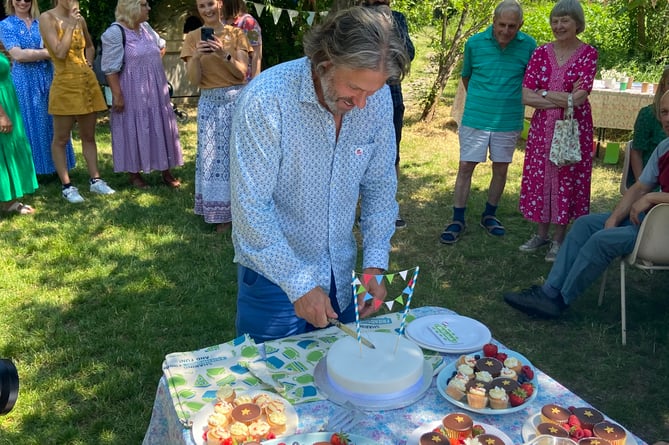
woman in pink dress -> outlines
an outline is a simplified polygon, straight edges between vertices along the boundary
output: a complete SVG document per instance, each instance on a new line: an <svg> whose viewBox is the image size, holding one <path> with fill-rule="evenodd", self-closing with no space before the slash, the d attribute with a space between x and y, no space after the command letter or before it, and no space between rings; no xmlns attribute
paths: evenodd
<svg viewBox="0 0 669 445"><path fill-rule="evenodd" d="M566 233L567 226L572 220L589 213L592 163L593 129L591 110L588 98L595 77L598 54L595 48L580 41L576 36L586 28L583 9L577 0L561 0L553 8L550 14L550 23L555 40L537 48L530 59L523 82L523 103L536 108L531 120L526 148L520 196L520 211L526 219L538 224L537 233L520 247L520 251L531 252L550 243L550 248L546 256L546 261L554 261ZM548 160L556 120L562 120L569 93L573 95L574 117L578 122L580 132L581 162L560 167ZM552 240L549 236L550 224L555 225Z"/></svg>

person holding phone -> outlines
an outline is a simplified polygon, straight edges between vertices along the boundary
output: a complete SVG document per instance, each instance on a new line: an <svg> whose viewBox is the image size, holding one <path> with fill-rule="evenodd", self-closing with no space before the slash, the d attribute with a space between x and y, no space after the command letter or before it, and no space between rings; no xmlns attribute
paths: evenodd
<svg viewBox="0 0 669 445"><path fill-rule="evenodd" d="M203 216L206 223L214 224L217 232L226 231L231 225L229 152L230 122L233 103L237 95L246 83L246 72L250 55L254 52L243 30L222 23L221 16L222 1L218 0L196 0L197 9L204 23L202 27L187 33L181 53L181 58L186 62L188 79L192 84L200 89L197 117L198 131L198 140L195 177L195 198L194 213Z"/></svg>
<svg viewBox="0 0 669 445"><path fill-rule="evenodd" d="M97 112L107 109L103 96L95 75L91 68L95 50L85 20L80 13L78 0L58 0L54 8L43 13L39 21L39 30L54 67L54 75L49 94L48 113L52 115L54 131L51 149L53 161L62 185L62 195L69 203L80 203L84 201L77 188L71 184L68 168L66 149L75 122L77 123L84 157L90 178L89 183L91 193L107 195L116 192L100 177L97 161L97 147L95 137L95 131Z"/></svg>
<svg viewBox="0 0 669 445"><path fill-rule="evenodd" d="M178 188L182 183L172 175L171 169L184 164L176 119L171 104L167 80L161 58L164 52L165 43L147 22L151 8L146 0L119 0L115 12L116 21L102 34L102 54L101 67L107 78L112 94L110 117L114 172L128 172L130 185L143 190L149 186L141 174L157 170L161 172L162 182L169 187Z"/></svg>

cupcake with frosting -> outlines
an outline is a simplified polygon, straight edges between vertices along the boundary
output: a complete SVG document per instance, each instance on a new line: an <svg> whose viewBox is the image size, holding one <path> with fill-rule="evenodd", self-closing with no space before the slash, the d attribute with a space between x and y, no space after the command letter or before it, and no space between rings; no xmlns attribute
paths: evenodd
<svg viewBox="0 0 669 445"><path fill-rule="evenodd" d="M508 396L505 390L502 388L495 386L488 391L488 396L490 407L493 409L506 409L508 405Z"/></svg>
<svg viewBox="0 0 669 445"><path fill-rule="evenodd" d="M461 374L469 379L473 379L474 377L474 369L471 367L465 364L457 366L457 373Z"/></svg>
<svg viewBox="0 0 669 445"><path fill-rule="evenodd" d="M456 367L462 365L467 365L474 369L476 362L476 361L475 357L471 355L461 355L458 359L456 363Z"/></svg>
<svg viewBox="0 0 669 445"><path fill-rule="evenodd" d="M488 403L488 397L485 388L473 385L468 389L467 396L467 401L470 407L474 409L481 409L486 407Z"/></svg>
<svg viewBox="0 0 669 445"><path fill-rule="evenodd" d="M234 407L231 403L223 401L219 401L215 403L214 408L214 412L217 413L221 414L227 417L229 417Z"/></svg>
<svg viewBox="0 0 669 445"><path fill-rule="evenodd" d="M493 379L492 375L487 371L478 371L480 372L475 372L475 380L478 381L486 383L490 383Z"/></svg>
<svg viewBox="0 0 669 445"><path fill-rule="evenodd" d="M518 376L517 372L512 369L508 368L506 366L501 369L500 373L500 377L505 378L511 379L512 380L517 381L518 377Z"/></svg>
<svg viewBox="0 0 669 445"><path fill-rule="evenodd" d="M513 370L518 374L521 370L522 364L517 358L512 356L508 356L504 361L504 367L506 367Z"/></svg>
<svg viewBox="0 0 669 445"><path fill-rule="evenodd" d="M466 394L466 380L459 378L452 378L446 387L446 392L449 396L458 401L462 400Z"/></svg>
<svg viewBox="0 0 669 445"><path fill-rule="evenodd" d="M267 415L267 423L269 424L271 431L278 435L284 433L286 429L287 418L284 412L278 411L273 411Z"/></svg>
<svg viewBox="0 0 669 445"><path fill-rule="evenodd" d="M231 435L233 440L243 443L247 438L249 433L247 425L241 422L235 422L231 423L229 427L229 431Z"/></svg>
<svg viewBox="0 0 669 445"><path fill-rule="evenodd" d="M226 385L219 388L216 394L217 399L220 401L224 401L230 403L232 403L236 397L236 392L234 388L228 385Z"/></svg>
<svg viewBox="0 0 669 445"><path fill-rule="evenodd" d="M217 427L208 430L206 434L206 445L220 445L224 443L224 442L232 437L230 432L226 429L221 427Z"/></svg>
<svg viewBox="0 0 669 445"><path fill-rule="evenodd" d="M265 421L263 420L258 420L253 422L248 426L248 430L249 434L253 439L257 440L261 440L265 438L269 434L271 426Z"/></svg>
<svg viewBox="0 0 669 445"><path fill-rule="evenodd" d="M214 429L218 427L225 427L228 423L228 417L220 413L215 412L208 416L207 422L209 429Z"/></svg>

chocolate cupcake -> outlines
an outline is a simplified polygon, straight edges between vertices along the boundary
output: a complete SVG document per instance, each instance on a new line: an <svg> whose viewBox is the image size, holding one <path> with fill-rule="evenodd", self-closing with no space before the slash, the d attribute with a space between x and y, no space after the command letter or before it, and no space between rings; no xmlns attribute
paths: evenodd
<svg viewBox="0 0 669 445"><path fill-rule="evenodd" d="M232 420L240 422L249 425L260 417L261 413L261 409L257 404L251 403L246 403L238 406L233 409L231 414Z"/></svg>
<svg viewBox="0 0 669 445"><path fill-rule="evenodd" d="M576 408L570 408L571 413L575 415L581 423L582 428L592 430L595 424L604 421L604 416L600 412L593 408L587 407L578 407Z"/></svg>
<svg viewBox="0 0 669 445"><path fill-rule="evenodd" d="M505 445L504 441L497 436L496 436L492 434L485 433L477 436L476 435L476 439L482 444L480 445Z"/></svg>
<svg viewBox="0 0 669 445"><path fill-rule="evenodd" d="M541 412L541 416L542 422L549 422L560 425L568 422L569 417L571 413L568 409L562 407L555 404L548 404L543 406Z"/></svg>
<svg viewBox="0 0 669 445"><path fill-rule="evenodd" d="M440 432L433 431L426 433L422 434L419 440L419 445L450 445L450 439Z"/></svg>
<svg viewBox="0 0 669 445"><path fill-rule="evenodd" d="M543 422L536 426L536 430L538 435L548 435L556 437L568 438L569 434L567 430L563 427L552 422Z"/></svg>
<svg viewBox="0 0 669 445"><path fill-rule="evenodd" d="M604 439L608 441L613 445L624 445L626 440L626 431L620 426L614 423L607 421L603 421L594 425L592 432L597 437Z"/></svg>
<svg viewBox="0 0 669 445"><path fill-rule="evenodd" d="M473 420L467 414L461 413L452 413L445 416L442 420L442 424L446 434L449 438L458 439L464 439L470 436L473 425Z"/></svg>
<svg viewBox="0 0 669 445"><path fill-rule="evenodd" d="M490 382L489 387L492 388L497 386L505 390L509 394L514 390L520 387L520 385L517 381L510 378L503 377L499 377L494 379Z"/></svg>
<svg viewBox="0 0 669 445"><path fill-rule="evenodd" d="M484 357L476 361L476 365L475 367L476 371L485 371L491 374L493 378L499 377L501 370L504 364L495 358L491 357Z"/></svg>

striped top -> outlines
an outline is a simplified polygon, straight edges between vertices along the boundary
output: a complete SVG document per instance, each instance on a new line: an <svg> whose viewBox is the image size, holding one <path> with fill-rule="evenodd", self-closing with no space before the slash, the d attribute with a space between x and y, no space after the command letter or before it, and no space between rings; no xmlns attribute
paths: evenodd
<svg viewBox="0 0 669 445"><path fill-rule="evenodd" d="M522 102L522 82L525 69L532 53L536 47L536 41L531 36L519 31L514 39L503 50L493 36L493 28L491 24L486 30L471 37L465 44L463 67L461 74L463 78L469 78L466 101L461 125L481 130L492 131L512 131L521 130L524 113Z"/></svg>

